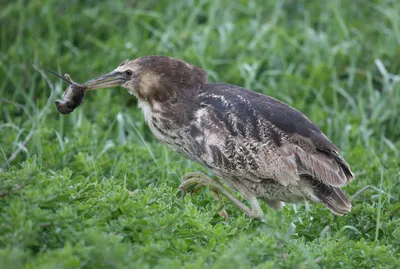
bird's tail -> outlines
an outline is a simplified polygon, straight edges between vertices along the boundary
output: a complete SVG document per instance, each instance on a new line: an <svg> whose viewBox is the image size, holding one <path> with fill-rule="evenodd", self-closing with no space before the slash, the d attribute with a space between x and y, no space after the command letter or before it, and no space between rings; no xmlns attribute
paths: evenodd
<svg viewBox="0 0 400 269"><path fill-rule="evenodd" d="M318 191L318 188L315 192L316 195L327 208L336 215L343 215L351 211L351 204L350 202L341 189L336 187L330 187L331 189L329 194L324 194Z"/></svg>
<svg viewBox="0 0 400 269"><path fill-rule="evenodd" d="M309 199L315 202L323 203L330 211L336 215L343 215L351 211L351 204L349 200L346 196L344 192L338 187L329 186L321 182L317 182L314 180L308 180L308 187L303 189L305 195L309 197Z"/></svg>

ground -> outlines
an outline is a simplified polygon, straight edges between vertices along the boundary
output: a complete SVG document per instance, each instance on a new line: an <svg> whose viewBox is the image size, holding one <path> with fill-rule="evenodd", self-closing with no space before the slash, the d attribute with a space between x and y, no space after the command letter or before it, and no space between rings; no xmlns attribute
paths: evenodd
<svg viewBox="0 0 400 269"><path fill-rule="evenodd" d="M305 268L400 268L400 129L400 1L307 1L303 0L271 1L195 1L98 1L16 1L3 4L0 13L0 201L0 268ZM205 169L175 154L155 140L145 125L135 99L121 88L99 90L88 94L82 106L68 116L59 115L53 103L67 86L45 69L70 73L75 81L82 82L112 70L124 60L152 54L170 55L207 69L210 81L240 85L285 101L311 118L339 148L357 176L344 190L350 197L368 185L372 187L352 198L353 210L344 217L334 216L321 205L309 204L289 205L279 212L263 206L266 218L262 221L250 219L224 199L225 210L231 215L228 222L218 215L220 208L207 188L195 195L183 197L177 188L184 173Z"/></svg>

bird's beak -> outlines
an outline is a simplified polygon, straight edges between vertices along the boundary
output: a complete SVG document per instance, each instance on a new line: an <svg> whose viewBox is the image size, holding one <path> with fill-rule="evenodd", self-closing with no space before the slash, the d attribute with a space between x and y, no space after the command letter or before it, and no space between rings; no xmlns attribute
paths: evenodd
<svg viewBox="0 0 400 269"><path fill-rule="evenodd" d="M121 73L116 71L113 71L109 73L93 79L86 82L82 85L88 90L92 90L100 88L106 88L120 86L125 80Z"/></svg>

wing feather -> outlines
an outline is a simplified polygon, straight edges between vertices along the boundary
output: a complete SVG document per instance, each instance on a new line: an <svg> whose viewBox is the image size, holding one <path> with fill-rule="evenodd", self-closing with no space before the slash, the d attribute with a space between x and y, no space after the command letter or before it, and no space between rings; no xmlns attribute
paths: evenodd
<svg viewBox="0 0 400 269"><path fill-rule="evenodd" d="M286 165L290 170L283 171L282 177L287 179L282 185L296 184L301 173L308 174L317 180L334 187L342 186L351 180L354 176L345 160L339 154L338 149L322 132L315 124L304 115L295 109L278 100L237 86L225 84L206 84L204 88L204 94L200 95L198 101L201 106L207 106L211 108L219 121L223 122L229 135L239 141L245 140L257 143L267 143L274 142L274 147L286 152ZM297 165L297 169L292 167L294 161ZM296 172L298 175L288 176ZM236 119L232 125L232 118Z"/></svg>

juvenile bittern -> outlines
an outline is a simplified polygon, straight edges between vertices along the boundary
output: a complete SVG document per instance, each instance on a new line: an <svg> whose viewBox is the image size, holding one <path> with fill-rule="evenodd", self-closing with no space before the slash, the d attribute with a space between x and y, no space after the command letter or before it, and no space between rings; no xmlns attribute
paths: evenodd
<svg viewBox="0 0 400 269"><path fill-rule="evenodd" d="M258 199L263 200L271 207L277 209L282 207L285 202L293 203L308 200L323 204L337 216L350 212L351 204L340 187L349 182L354 176L345 160L339 155L337 147L322 133L320 129L305 116L293 108L273 98L233 85L207 82L207 72L183 61L163 56L149 56L123 62L112 72L84 83L85 90L121 86L137 97L139 105L142 108L145 120L156 138L178 152L210 169L218 178L249 201L250 207L238 199L220 182L201 173L191 173L186 176L180 187L184 189L193 184L207 185L217 192L223 194L251 218L262 218L263 214Z"/></svg>

